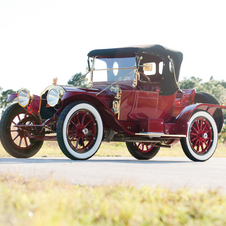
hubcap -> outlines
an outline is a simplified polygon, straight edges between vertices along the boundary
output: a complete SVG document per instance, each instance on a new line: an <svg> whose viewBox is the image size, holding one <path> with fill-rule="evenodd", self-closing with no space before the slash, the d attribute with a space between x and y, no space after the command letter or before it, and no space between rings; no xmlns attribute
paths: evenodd
<svg viewBox="0 0 226 226"><path fill-rule="evenodd" d="M83 135L87 135L88 134L88 130L89 129L85 128L81 131L85 134Z"/></svg>
<svg viewBox="0 0 226 226"><path fill-rule="evenodd" d="M206 133L204 133L203 136L204 139L207 139L208 138L208 134Z"/></svg>

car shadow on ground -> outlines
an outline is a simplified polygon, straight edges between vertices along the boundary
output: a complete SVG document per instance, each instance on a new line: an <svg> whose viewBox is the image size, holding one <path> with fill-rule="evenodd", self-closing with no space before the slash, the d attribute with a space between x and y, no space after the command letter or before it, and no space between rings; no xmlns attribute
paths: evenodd
<svg viewBox="0 0 226 226"><path fill-rule="evenodd" d="M185 158L179 158L173 157L164 159L164 158L160 159L142 160L137 160L132 158L118 157L100 157L87 160L72 160L67 158L55 157L56 158L50 157L52 158L45 157L41 157L39 158L20 159L14 158L0 158L0 165L3 164L55 164L59 163L72 164L101 163L119 163L136 164L140 164L144 165L149 164L163 164L188 163L192 163L194 162L188 160Z"/></svg>

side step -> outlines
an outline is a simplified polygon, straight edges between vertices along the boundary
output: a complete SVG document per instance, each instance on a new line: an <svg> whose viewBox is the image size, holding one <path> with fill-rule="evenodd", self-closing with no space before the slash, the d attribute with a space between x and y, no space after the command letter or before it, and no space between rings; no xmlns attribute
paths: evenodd
<svg viewBox="0 0 226 226"><path fill-rule="evenodd" d="M138 133L135 133L135 135L145 136L154 137L186 137L186 135L169 134L160 133L146 132L142 132Z"/></svg>

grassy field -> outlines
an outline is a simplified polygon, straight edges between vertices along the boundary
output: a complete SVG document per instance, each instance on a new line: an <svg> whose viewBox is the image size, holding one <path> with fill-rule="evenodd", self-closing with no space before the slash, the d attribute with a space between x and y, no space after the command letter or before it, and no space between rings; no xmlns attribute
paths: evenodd
<svg viewBox="0 0 226 226"><path fill-rule="evenodd" d="M226 225L226 220L225 216L226 208L226 196L217 191L192 191L185 188L175 191L170 190L159 187L155 188L147 187L137 188L123 185L113 186L102 186L92 187L80 186L68 184L63 181L54 181L50 180L44 181L40 181L36 179L31 179L27 180L20 176L15 177L11 175L0 176L0 225L8 226L11 225L35 226L46 225L50 226L83 225L88 226L92 225L105 226L118 225L135 226L166 225L179 226L184 225L188 226L201 225L210 226L215 225L217 226Z"/></svg>
<svg viewBox="0 0 226 226"><path fill-rule="evenodd" d="M110 226L114 225L119 226L147 226L154 225L179 226L183 225L188 226L198 225L213 226L211 225L221 226L226 225L226 195L217 190L200 190L196 191L185 188L177 190L172 190L160 187L152 187L148 186L139 188L121 184L114 186L109 185L92 187L75 185L69 184L63 181L56 181L51 179L43 181L33 178L27 179L20 175L4 175L0 174L0 226L31 226L47 225L52 226L82 225L89 226L94 225L103 226ZM96 156L131 156L123 143L103 143ZM56 142L46 142L41 150L36 156L42 157L43 156L64 156L61 152ZM162 148L157 156L184 156L183 152L179 144L170 149ZM223 144L219 144L214 157L226 157L226 146ZM0 157L7 157L9 156L0 145Z"/></svg>
<svg viewBox="0 0 226 226"><path fill-rule="evenodd" d="M126 147L125 143L110 142L112 143L103 142L100 148L96 154L94 155L97 156L127 156L131 156ZM41 156L50 157L64 157L64 156L59 147L57 142L44 142L44 144L40 151L33 157L43 157ZM184 154L182 149L180 143L177 144L170 148L161 148L158 154L156 155L159 157L185 157L185 154ZM213 157L226 157L226 144L220 143L219 143L217 148ZM10 157L3 148L0 142L0 157Z"/></svg>

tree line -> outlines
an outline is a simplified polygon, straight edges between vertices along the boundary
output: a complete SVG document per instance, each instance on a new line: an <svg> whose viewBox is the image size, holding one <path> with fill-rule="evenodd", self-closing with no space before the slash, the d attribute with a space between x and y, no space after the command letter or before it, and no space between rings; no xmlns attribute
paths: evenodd
<svg viewBox="0 0 226 226"><path fill-rule="evenodd" d="M210 81L205 82L201 82L203 81L201 78L192 76L194 77L186 78L184 78L180 83L179 81L180 89L191 89L195 88L196 90L196 92L205 92L210 94L215 97L219 102L220 100L220 96L224 94L226 94L226 82L223 80L219 81L214 79L212 75L209 80Z"/></svg>
<svg viewBox="0 0 226 226"><path fill-rule="evenodd" d="M210 94L215 97L218 101L220 101L220 97L222 94L226 94L226 82L223 80L219 81L214 79L212 75L209 80L210 81L204 82L201 78L197 77L193 77L195 76L188 78L182 78L184 79L179 82L180 89L191 89L195 88L197 93L198 92L206 92ZM68 81L67 83L68 85L72 85L76 84L76 86L86 86L87 80L86 78L80 79L83 76L82 73L77 73L71 77ZM18 92L11 89L7 90L4 91L0 86L0 109L4 109L11 103L7 103L8 94Z"/></svg>

